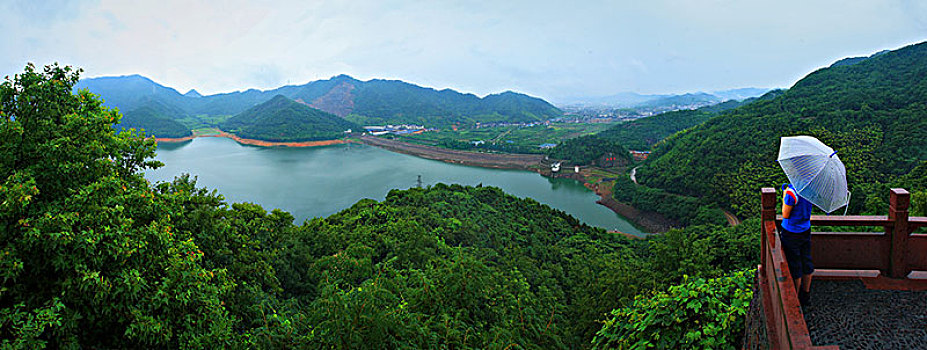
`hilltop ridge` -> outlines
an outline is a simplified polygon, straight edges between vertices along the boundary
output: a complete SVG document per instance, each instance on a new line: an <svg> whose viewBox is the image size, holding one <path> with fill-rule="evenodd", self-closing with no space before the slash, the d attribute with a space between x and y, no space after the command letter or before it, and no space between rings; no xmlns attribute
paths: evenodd
<svg viewBox="0 0 927 350"><path fill-rule="evenodd" d="M84 79L78 82L74 89L86 88L102 97L107 106L128 110L137 109L147 99L153 98L184 111L185 116L205 119L235 115L280 95L312 107L338 116L359 124L400 124L409 123L442 126L454 124L482 122L522 122L539 121L561 116L563 112L542 99L509 91L480 98L472 94L461 93L451 89L437 90L397 80L372 79L365 82L343 74L324 80L319 80L300 85L290 85L263 91L255 89L203 96L194 90L184 94L139 75Z"/></svg>
<svg viewBox="0 0 927 350"><path fill-rule="evenodd" d="M220 129L244 138L277 142L292 142L326 140L342 137L347 130L360 128L361 127L330 113L310 107L292 100L282 95L277 95L268 101L247 110L231 118L220 124Z"/></svg>

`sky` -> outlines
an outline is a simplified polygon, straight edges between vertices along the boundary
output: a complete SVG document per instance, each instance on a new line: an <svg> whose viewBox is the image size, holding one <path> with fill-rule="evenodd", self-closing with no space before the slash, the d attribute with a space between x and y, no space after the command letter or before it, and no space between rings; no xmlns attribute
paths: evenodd
<svg viewBox="0 0 927 350"><path fill-rule="evenodd" d="M448 88L481 96L511 89L557 102L627 92L653 94L713 91L744 87L788 87L807 74L844 57L866 55L927 40L927 1L909 0L772 1L732 0L679 1L661 0L619 1L439 1L370 1L366 0L290 1L218 1L0 0L0 76L21 73L27 62L43 65L54 62L84 68L83 77L141 74L182 93L194 88L204 95L250 89L269 89L347 74L359 79L397 79L437 89Z"/></svg>

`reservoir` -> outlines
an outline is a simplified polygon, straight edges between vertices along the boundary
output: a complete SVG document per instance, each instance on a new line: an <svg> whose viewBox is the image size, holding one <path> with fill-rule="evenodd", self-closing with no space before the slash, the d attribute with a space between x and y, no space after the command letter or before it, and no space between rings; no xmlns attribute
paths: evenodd
<svg viewBox="0 0 927 350"><path fill-rule="evenodd" d="M326 217L349 207L361 199L368 198L382 201L391 189L407 189L418 185L419 174L423 186L439 183L454 183L474 186L480 184L499 187L509 194L524 198L529 197L567 213L592 226L639 235L643 232L609 209L595 203L599 197L575 180L546 178L534 172L473 167L453 164L396 153L365 145L353 144L302 148L245 146L227 138L205 137L182 143L159 143L156 159L166 164L162 168L146 171L145 177L153 182L170 180L185 172L197 177L197 186L217 190L230 202L251 202L259 204L267 210L278 208L293 214L297 224L315 217Z"/></svg>

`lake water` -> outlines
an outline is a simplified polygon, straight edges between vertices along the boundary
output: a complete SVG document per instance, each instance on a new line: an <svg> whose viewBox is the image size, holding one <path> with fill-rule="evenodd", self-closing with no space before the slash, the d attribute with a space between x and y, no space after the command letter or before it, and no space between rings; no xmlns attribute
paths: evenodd
<svg viewBox="0 0 927 350"><path fill-rule="evenodd" d="M157 159L166 164L162 168L147 171L145 177L152 181L169 181L179 174L189 173L198 177L198 186L217 190L230 202L251 202L260 204L266 209L280 208L295 215L297 224L312 217L325 217L347 208L363 198L370 198L381 201L391 189L405 189L416 186L419 174L425 186L441 182L468 185L480 184L499 187L507 193L520 197L530 197L540 202L564 211L590 225L640 235L641 231L606 207L596 204L597 196L576 180L547 178L533 172L472 167L425 159L392 152L365 145L351 144L309 148L259 147L241 145L231 139L206 137L179 144L163 143L159 145Z"/></svg>

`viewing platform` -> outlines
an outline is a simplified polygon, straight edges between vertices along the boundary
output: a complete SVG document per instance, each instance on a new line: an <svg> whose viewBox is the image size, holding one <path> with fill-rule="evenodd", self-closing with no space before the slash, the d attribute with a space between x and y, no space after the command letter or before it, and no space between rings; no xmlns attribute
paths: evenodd
<svg viewBox="0 0 927 350"><path fill-rule="evenodd" d="M914 233L918 228L927 227L927 217L909 217L910 194L905 189L891 189L888 216L811 216L812 227L852 227L879 231L867 232L812 232L812 255L816 271L811 286L811 305L802 310L776 231L777 223L783 219L775 214L778 201L775 189L764 187L761 191L762 218L761 237L761 263L758 269L758 296L753 299L761 302L759 332L764 334L748 334L744 348L798 349L927 349L927 234Z"/></svg>

